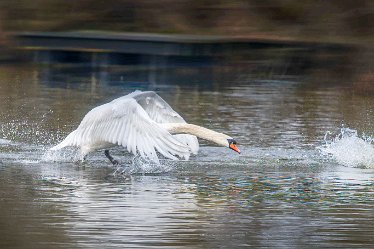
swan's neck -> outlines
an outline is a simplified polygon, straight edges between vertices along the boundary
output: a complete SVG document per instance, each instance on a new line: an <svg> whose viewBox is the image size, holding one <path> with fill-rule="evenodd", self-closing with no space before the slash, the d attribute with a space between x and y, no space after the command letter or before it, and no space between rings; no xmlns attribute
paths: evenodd
<svg viewBox="0 0 374 249"><path fill-rule="evenodd" d="M219 145L224 146L228 146L227 141L227 139L231 139L232 138L222 133L216 132L212 130L199 126L191 124L183 123L163 123L159 125L161 125L165 128L172 134L189 134L205 140L211 141Z"/></svg>

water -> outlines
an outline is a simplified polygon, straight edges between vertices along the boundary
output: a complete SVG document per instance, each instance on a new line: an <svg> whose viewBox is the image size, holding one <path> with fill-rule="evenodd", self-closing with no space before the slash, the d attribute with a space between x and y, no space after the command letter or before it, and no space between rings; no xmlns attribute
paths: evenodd
<svg viewBox="0 0 374 249"><path fill-rule="evenodd" d="M374 147L372 143L374 139L370 136L363 135L360 137L357 131L349 128L342 127L339 133L329 138L328 137L332 135L330 131L326 132L324 140L325 140L326 144L320 147L321 152L326 155L330 155L339 163L346 166L351 167L361 167L374 168Z"/></svg>
<svg viewBox="0 0 374 249"><path fill-rule="evenodd" d="M254 70L251 64L230 66L225 65L194 67L148 68L125 66L94 70L66 65L51 67L24 65L0 66L0 248L7 248L269 248L372 248L374 244L374 190L373 146L370 139L373 135L374 100L370 94L359 92L355 82L338 82L332 79L323 79L327 84L318 84L320 76L312 80L310 73L290 74L288 69L276 70L272 67L260 73ZM84 114L93 107L128 93L136 89L156 91L189 122L229 134L236 139L242 155L201 140L200 153L189 161L162 161L165 167L156 169L142 164L119 148L113 149L113 156L119 160L128 174L123 174L110 164L101 151L90 155L84 164L73 163L73 153L68 151L57 160L46 159L46 151L61 140L78 125ZM342 125L353 132L342 134Z"/></svg>

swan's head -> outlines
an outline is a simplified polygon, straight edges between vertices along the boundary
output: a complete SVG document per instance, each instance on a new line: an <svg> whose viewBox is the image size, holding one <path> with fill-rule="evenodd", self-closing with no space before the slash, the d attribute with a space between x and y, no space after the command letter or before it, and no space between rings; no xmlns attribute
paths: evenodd
<svg viewBox="0 0 374 249"><path fill-rule="evenodd" d="M240 154L241 153L237 146L236 145L236 141L234 139L230 138L228 140L227 138L228 146L229 148L235 151Z"/></svg>

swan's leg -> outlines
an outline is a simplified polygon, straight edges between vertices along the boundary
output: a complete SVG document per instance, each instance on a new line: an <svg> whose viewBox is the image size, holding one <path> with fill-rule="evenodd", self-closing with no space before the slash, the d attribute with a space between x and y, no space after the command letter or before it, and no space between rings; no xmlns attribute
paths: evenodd
<svg viewBox="0 0 374 249"><path fill-rule="evenodd" d="M110 161L113 165L117 165L120 163L116 160L109 154L109 150L105 150L104 153L105 155Z"/></svg>

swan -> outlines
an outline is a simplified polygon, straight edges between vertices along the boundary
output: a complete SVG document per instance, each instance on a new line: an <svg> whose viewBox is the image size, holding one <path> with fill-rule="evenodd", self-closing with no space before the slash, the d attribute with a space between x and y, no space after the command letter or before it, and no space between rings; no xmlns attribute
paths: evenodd
<svg viewBox="0 0 374 249"><path fill-rule="evenodd" d="M170 159L177 160L180 158L189 159L190 154L197 154L199 147L197 137L213 142L221 146L227 147L239 153L241 152L236 145L236 141L231 137L194 124L189 124L176 112L158 95L152 91L140 91L138 90L125 96L117 98L110 102L96 107L87 113L76 130L72 131L63 141L50 149L51 151L59 150L70 145L80 149L80 160L83 161L88 153L98 150L105 149L104 153L111 163L115 165L119 163L109 154L109 148L118 145L123 146L129 152L159 164L157 152Z"/></svg>

